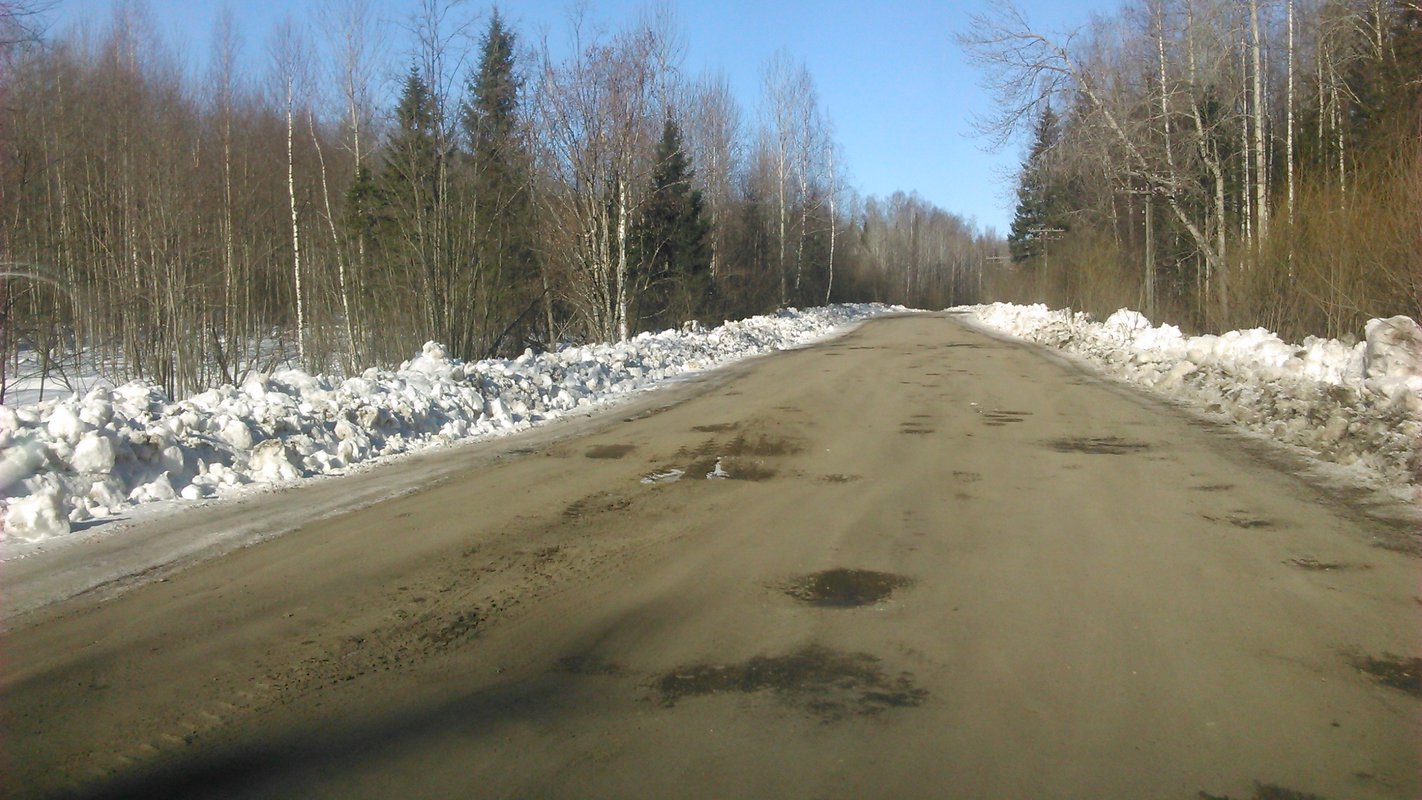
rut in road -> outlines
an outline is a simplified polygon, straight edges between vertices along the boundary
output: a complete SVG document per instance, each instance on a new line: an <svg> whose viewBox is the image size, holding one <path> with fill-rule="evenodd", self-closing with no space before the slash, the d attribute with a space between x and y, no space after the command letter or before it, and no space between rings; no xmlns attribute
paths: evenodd
<svg viewBox="0 0 1422 800"><path fill-rule="evenodd" d="M6 793L18 796L587 797L1412 797L1418 794L1417 561L1381 546L1385 532L1258 459L1229 436L1025 348L969 331L941 314L876 320L837 340L744 365L675 405L452 475L423 492L318 523L99 604L79 598L4 635L3 724L10 733Z"/></svg>

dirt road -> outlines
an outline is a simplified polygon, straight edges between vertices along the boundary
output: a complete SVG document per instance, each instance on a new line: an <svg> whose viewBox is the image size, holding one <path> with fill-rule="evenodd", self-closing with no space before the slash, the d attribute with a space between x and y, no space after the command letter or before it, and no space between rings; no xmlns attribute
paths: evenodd
<svg viewBox="0 0 1422 800"><path fill-rule="evenodd" d="M1249 798L1271 786L1328 798L1411 798L1419 795L1418 560L1382 546L1395 536L1252 455L1230 436L1023 348L968 331L943 315L872 321L842 339L735 368L657 414L644 411L588 435L536 442L429 488L207 562L100 604L84 597L26 617L3 639L4 791L9 796L188 797L628 797Z"/></svg>

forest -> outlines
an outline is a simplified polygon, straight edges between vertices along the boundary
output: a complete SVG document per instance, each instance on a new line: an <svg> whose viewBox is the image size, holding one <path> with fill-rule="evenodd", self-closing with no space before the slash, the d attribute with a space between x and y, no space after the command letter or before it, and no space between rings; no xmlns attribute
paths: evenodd
<svg viewBox="0 0 1422 800"><path fill-rule="evenodd" d="M1356 337L1367 318L1400 315L1422 318L1422 5L1414 0L1143 0L1067 33L1040 30L1010 4L977 16L959 41L978 62L999 103L979 124L1000 141L1020 134L1032 143L1019 176L1017 213L1010 233L1011 267L995 272L988 292L997 299L1039 300L1103 315L1125 305L1154 319L1205 333L1260 326L1291 336Z"/></svg>
<svg viewBox="0 0 1422 800"><path fill-rule="evenodd" d="M35 3L0 2L0 324L0 402L9 383L37 369L61 382L85 360L103 365L110 379L145 378L175 397L283 364L346 375L410 358L430 339L464 360L495 357L773 311L781 307L872 300L935 308L982 299L984 267L1007 252L1005 240L910 193L864 198L850 185L845 155L805 65L784 53L763 66L763 113L749 114L722 74L687 75L673 13L655 8L616 32L570 21L557 49L512 28L497 10L449 0L426 0L396 28L378 20L369 0L324 0L271 31L244 31L229 12L220 18L196 68L174 56L142 2L116 2L108 19L52 32Z"/></svg>

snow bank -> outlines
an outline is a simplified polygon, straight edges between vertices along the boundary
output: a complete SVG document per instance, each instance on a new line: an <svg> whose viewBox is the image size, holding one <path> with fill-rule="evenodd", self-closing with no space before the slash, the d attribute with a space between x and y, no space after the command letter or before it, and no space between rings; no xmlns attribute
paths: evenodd
<svg viewBox="0 0 1422 800"><path fill-rule="evenodd" d="M1405 316L1372 320L1366 324L1365 340L1351 346L1337 340L1309 337L1299 344L1289 344L1262 328L1188 338L1171 325L1154 326L1139 312L1122 309L1103 322L1092 321L1089 315L1035 305L996 304L955 308L990 328L1080 356L1111 376L1197 406L1211 414L1287 444L1302 447L1323 460L1354 468L1364 477L1400 488L1422 482L1422 326Z"/></svg>
<svg viewBox="0 0 1422 800"><path fill-rule="evenodd" d="M467 363L450 358L439 344L427 343L420 354L394 371L371 369L347 380L290 369L250 377L240 385L224 385L177 402L168 402L158 387L142 381L15 409L0 405L0 540L32 542L71 533L73 523L113 517L132 505L178 499L195 500L228 494L254 484L281 484L312 476L339 473L354 464L463 439L504 434L650 386L668 377L821 338L840 326L895 309L880 304L855 304L780 313L725 324L718 328L644 334L620 343L566 348L557 352Z"/></svg>

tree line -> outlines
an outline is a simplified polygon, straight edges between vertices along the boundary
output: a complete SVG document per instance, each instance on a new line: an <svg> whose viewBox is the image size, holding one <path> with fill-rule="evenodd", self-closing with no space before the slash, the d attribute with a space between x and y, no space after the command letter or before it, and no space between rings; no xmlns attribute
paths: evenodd
<svg viewBox="0 0 1422 800"><path fill-rule="evenodd" d="M994 271L994 292L1106 313L1125 304L1202 331L1259 325L1296 335L1354 335L1368 317L1406 314L1422 319L1422 5L1412 0L1138 0L1082 29L1059 35L1037 29L1010 4L980 17L960 40L980 63L999 102L998 113L982 119L984 129L999 138L1026 131L1032 143L1019 177L1017 213L1010 232L1011 266Z"/></svg>
<svg viewBox="0 0 1422 800"><path fill-rule="evenodd" d="M1000 238L913 195L864 199L849 186L844 156L806 66L781 54L763 69L763 115L749 118L721 74L684 77L676 28L666 13L652 13L611 34L572 22L566 49L525 41L495 9L476 17L460 2L424 0L395 37L367 0L328 0L317 5L311 26L289 19L251 48L230 13L219 18L203 68L187 69L168 52L141 4L116 3L109 23L40 37L21 3L0 6L0 100L0 262L0 400L24 350L58 372L80 350L112 363L117 377L146 377L176 395L286 363L347 372L409 358L427 338L441 341L455 357L475 359L592 340L613 340L694 320L737 318L786 306L873 300L939 307L978 299L984 260L1004 251Z"/></svg>

